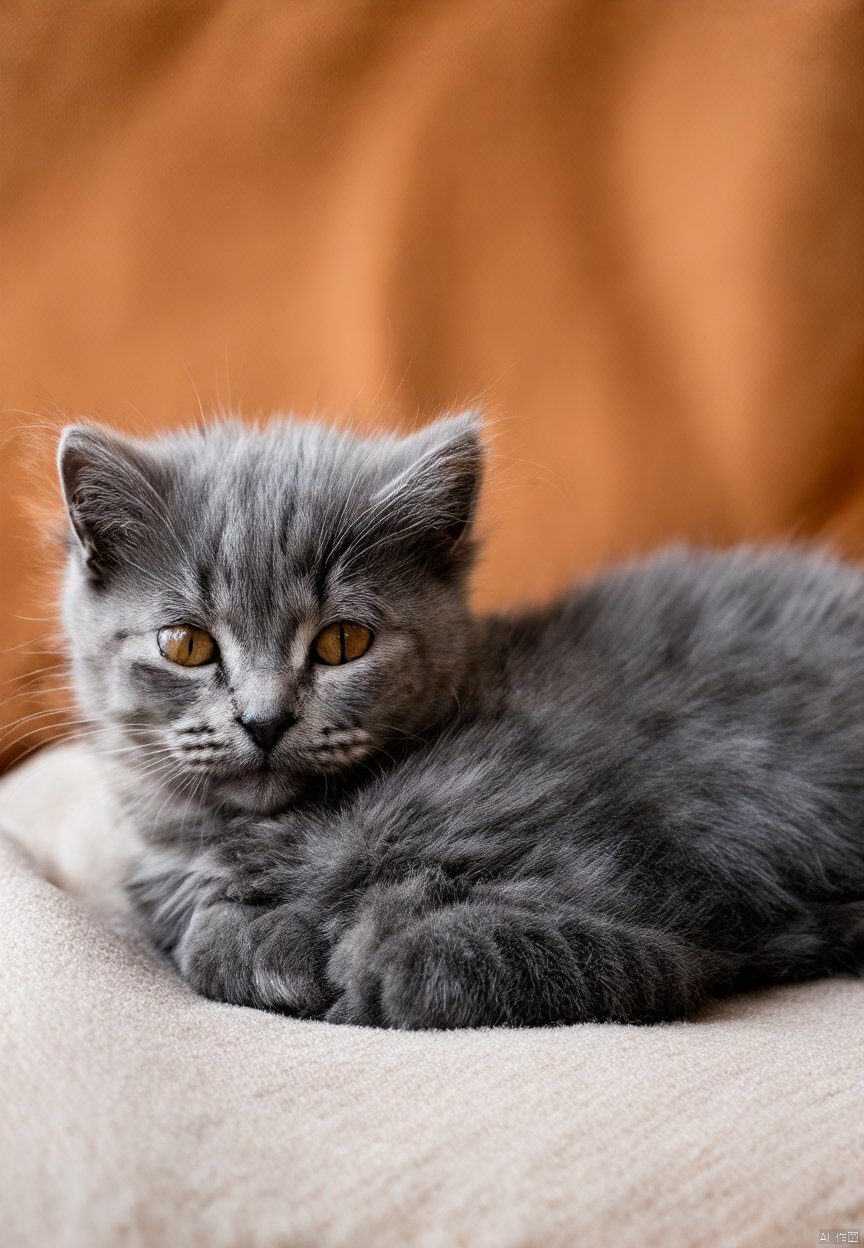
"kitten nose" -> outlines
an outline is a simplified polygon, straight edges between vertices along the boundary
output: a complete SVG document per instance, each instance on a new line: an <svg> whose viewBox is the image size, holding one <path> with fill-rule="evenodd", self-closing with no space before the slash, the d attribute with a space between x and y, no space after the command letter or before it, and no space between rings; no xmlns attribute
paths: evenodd
<svg viewBox="0 0 864 1248"><path fill-rule="evenodd" d="M290 713L286 713L277 717L267 719L250 717L239 717L239 722L259 747L265 751L270 751L286 730L296 722L296 716Z"/></svg>

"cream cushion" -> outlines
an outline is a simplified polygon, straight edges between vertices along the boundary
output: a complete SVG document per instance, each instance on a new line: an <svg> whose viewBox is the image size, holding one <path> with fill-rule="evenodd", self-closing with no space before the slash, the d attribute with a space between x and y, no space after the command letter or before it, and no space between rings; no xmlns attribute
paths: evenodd
<svg viewBox="0 0 864 1248"><path fill-rule="evenodd" d="M130 843L96 760L76 746L41 754L0 783L0 894L0 1240L5 1248L230 1245L519 1248L606 1244L697 1248L817 1245L820 1228L864 1228L864 984L854 980L818 982L729 999L694 1022L649 1028L591 1025L542 1030L407 1034L299 1021L199 999L149 953L126 918L115 884Z"/></svg>

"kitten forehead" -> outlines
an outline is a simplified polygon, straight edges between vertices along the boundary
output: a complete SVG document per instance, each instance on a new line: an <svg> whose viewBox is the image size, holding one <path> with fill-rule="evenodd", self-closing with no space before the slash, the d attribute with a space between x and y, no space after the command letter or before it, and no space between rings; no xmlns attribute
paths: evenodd
<svg viewBox="0 0 864 1248"><path fill-rule="evenodd" d="M219 426L202 437L182 437L159 449L168 472L167 499L171 515L182 524L187 573L205 610L226 621L234 632L248 640L290 636L306 621L326 614L330 599L339 595L337 571L339 544L352 520L357 518L386 469L369 449L348 436L306 425L279 423L259 433L236 426Z"/></svg>
<svg viewBox="0 0 864 1248"><path fill-rule="evenodd" d="M149 445L166 473L173 503L196 503L213 526L221 525L218 536L227 556L248 552L251 534L257 538L282 536L288 528L305 526L314 538L316 527L340 517L343 508L362 501L388 474L388 462L394 439L363 443L344 433L298 422L278 421L260 431L232 423L216 426L204 433L174 436Z"/></svg>

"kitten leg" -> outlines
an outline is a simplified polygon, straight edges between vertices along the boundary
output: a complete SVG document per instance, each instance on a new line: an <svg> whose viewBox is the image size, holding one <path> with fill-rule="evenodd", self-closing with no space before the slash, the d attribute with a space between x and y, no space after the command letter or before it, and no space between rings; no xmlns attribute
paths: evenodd
<svg viewBox="0 0 864 1248"><path fill-rule="evenodd" d="M375 921L367 914L360 927L349 930L331 958L328 973L341 995L325 1016L329 1021L373 1024L406 1029L503 1025L518 1026L595 1021L649 1022L682 1017L698 1007L717 968L708 954L669 933L638 929L607 919L535 911L499 903L468 901L406 916L402 928L390 931L377 946L369 937Z"/></svg>
<svg viewBox="0 0 864 1248"><path fill-rule="evenodd" d="M198 992L213 999L304 1016L320 1014L328 1004L322 954L311 925L290 905L265 906L219 901L197 907L173 955L181 976Z"/></svg>

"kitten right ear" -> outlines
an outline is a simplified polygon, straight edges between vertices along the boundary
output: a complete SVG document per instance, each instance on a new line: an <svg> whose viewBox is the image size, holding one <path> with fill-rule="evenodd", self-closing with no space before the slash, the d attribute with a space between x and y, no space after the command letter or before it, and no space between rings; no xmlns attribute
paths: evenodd
<svg viewBox="0 0 864 1248"><path fill-rule="evenodd" d="M121 545L128 542L134 531L155 518L154 501L158 496L149 478L145 456L129 443L100 425L68 426L62 433L58 449L57 462L62 490L71 527L83 553L86 568L92 579L99 580L119 562Z"/></svg>

